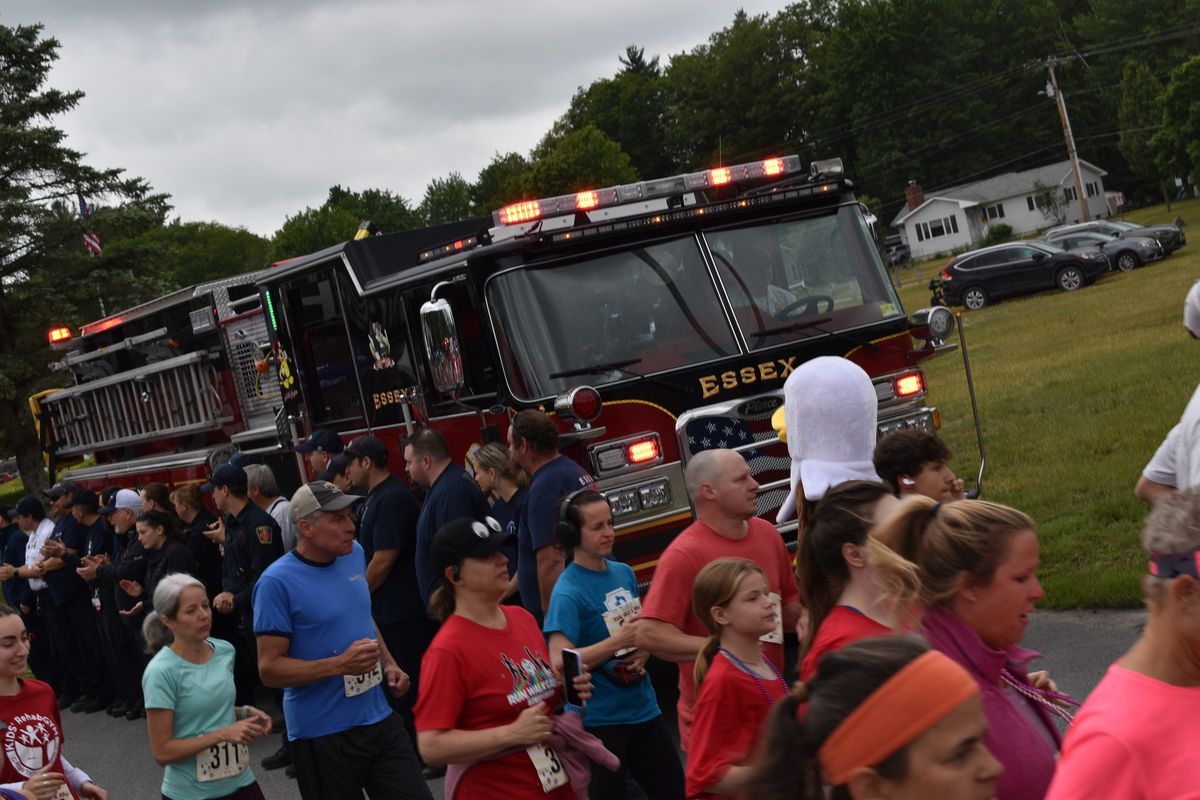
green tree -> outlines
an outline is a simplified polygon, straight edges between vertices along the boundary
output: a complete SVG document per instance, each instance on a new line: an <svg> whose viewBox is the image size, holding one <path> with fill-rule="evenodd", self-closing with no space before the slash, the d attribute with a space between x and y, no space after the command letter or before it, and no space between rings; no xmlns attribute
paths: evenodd
<svg viewBox="0 0 1200 800"><path fill-rule="evenodd" d="M637 177L628 157L620 147L593 126L589 125L566 134L542 157L533 163L529 176L528 188L537 196L550 196L570 193L589 188L598 188L636 181Z"/></svg>
<svg viewBox="0 0 1200 800"><path fill-rule="evenodd" d="M1158 180L1170 211L1170 194L1166 179L1156 162L1155 148L1150 144L1162 121L1161 97L1163 90L1161 83L1155 79L1149 68L1140 61L1131 59L1126 62L1121 81L1121 97L1118 113L1120 151L1133 171L1150 180Z"/></svg>
<svg viewBox="0 0 1200 800"><path fill-rule="evenodd" d="M185 286L266 268L270 263L270 241L243 228L234 228L215 222L183 222L176 217L170 224L151 230L139 237L139 243L157 250L166 265L169 279L178 286Z"/></svg>
<svg viewBox="0 0 1200 800"><path fill-rule="evenodd" d="M60 45L54 38L42 38L40 25L0 28L0 202L0 424L7 448L14 452L25 487L36 494L45 484L42 458L26 399L37 391L59 385L45 366L56 358L45 339L47 329L63 324L75 327L100 315L99 302L106 301L111 307L131 305L159 294L167 285L151 249L138 241L139 234L162 225L168 207L166 195L154 194L143 179L125 176L120 169L97 169L84 163L83 154L66 147L64 134L52 121L75 107L83 95L45 87ZM97 233L104 241L103 254L93 257L81 246L84 232ZM100 203L87 221L78 216L77 192Z"/></svg>
<svg viewBox="0 0 1200 800"><path fill-rule="evenodd" d="M1156 152L1157 164L1164 174L1176 176L1188 181L1191 176L1200 174L1200 56L1195 56L1174 70L1162 97L1163 129L1154 136L1151 143Z"/></svg>
<svg viewBox="0 0 1200 800"><path fill-rule="evenodd" d="M369 189L359 193L338 185L331 187L326 202L316 209L310 207L288 218L272 238L271 261L277 261L309 254L353 238L360 224L365 221L373 222L383 233L421 227L422 221L419 212L411 208L404 198L387 190Z"/></svg>
<svg viewBox="0 0 1200 800"><path fill-rule="evenodd" d="M425 225L434 225L467 219L471 216L472 200L472 186L457 172L453 172L445 178L435 178L428 185L423 199L418 209L418 213Z"/></svg>
<svg viewBox="0 0 1200 800"><path fill-rule="evenodd" d="M530 199L530 195L526 188L530 166L529 161L521 154L513 152L502 154L497 152L487 166L482 169L472 187L472 207L473 213L480 216L488 214L508 204L522 200Z"/></svg>

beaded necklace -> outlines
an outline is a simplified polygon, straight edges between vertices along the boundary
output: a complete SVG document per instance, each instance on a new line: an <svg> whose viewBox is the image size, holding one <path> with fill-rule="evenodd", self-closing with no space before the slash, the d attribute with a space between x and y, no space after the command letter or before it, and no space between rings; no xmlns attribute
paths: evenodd
<svg viewBox="0 0 1200 800"><path fill-rule="evenodd" d="M718 649L737 666L752 678L765 699L769 707L773 705L773 701L761 679L752 668L723 646ZM788 685L779 671L770 660L764 656L763 660L771 669L783 687L785 695L789 690Z"/></svg>
<svg viewBox="0 0 1200 800"><path fill-rule="evenodd" d="M1079 707L1079 703L1067 694L1051 690L1036 688L1015 677L1008 669L1004 668L1001 673L1003 683L1024 697L1040 705L1052 714L1061 718L1069 724L1073 721L1073 714L1064 707L1064 705Z"/></svg>

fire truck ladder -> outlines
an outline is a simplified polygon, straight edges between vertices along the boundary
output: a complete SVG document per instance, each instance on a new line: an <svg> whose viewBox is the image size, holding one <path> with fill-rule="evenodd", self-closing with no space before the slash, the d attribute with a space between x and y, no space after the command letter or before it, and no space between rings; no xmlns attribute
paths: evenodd
<svg viewBox="0 0 1200 800"><path fill-rule="evenodd" d="M197 351L63 390L45 398L41 404L49 415L59 455L77 454L219 428L233 418L222 415L223 406L218 387L218 378L207 353Z"/></svg>

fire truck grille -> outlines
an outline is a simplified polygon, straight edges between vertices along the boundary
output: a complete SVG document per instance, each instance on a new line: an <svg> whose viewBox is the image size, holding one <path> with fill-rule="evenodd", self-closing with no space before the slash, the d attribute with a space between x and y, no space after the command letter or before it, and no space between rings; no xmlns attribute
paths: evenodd
<svg viewBox="0 0 1200 800"><path fill-rule="evenodd" d="M226 338L230 370L243 414L245 427L250 430L273 425L275 412L282 403L276 370L273 363L268 363L266 371L260 372L256 366L264 356L264 346L269 340L265 318L259 313L235 319L225 325L224 332Z"/></svg>

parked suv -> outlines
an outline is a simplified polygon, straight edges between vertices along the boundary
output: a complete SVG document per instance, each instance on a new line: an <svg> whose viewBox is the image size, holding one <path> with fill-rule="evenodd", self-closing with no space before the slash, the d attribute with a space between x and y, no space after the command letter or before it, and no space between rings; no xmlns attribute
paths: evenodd
<svg viewBox="0 0 1200 800"><path fill-rule="evenodd" d="M1084 231L1061 231L1055 234L1046 234L1046 240L1072 252L1087 250L1098 250L1106 255L1111 266L1122 271L1129 271L1145 263L1161 259L1166 253L1158 240L1150 237L1134 236L1119 238L1098 232Z"/></svg>
<svg viewBox="0 0 1200 800"><path fill-rule="evenodd" d="M890 265L894 266L911 259L911 253L909 245L905 244L899 244L888 249L888 260Z"/></svg>
<svg viewBox="0 0 1200 800"><path fill-rule="evenodd" d="M1049 229L1043 236L1048 239L1069 232L1097 232L1121 238L1136 237L1152 237L1162 244L1165 254L1169 254L1186 244L1186 238L1182 230L1173 224L1143 226L1136 223L1111 220L1098 220L1059 226Z"/></svg>
<svg viewBox="0 0 1200 800"><path fill-rule="evenodd" d="M1057 287L1065 291L1073 291L1092 282L1108 269L1107 257L1099 251L1071 253L1050 242L1032 240L1006 243L968 252L951 259L935 282L940 280L944 301L950 305L962 305L969 309L978 309L1001 298Z"/></svg>

